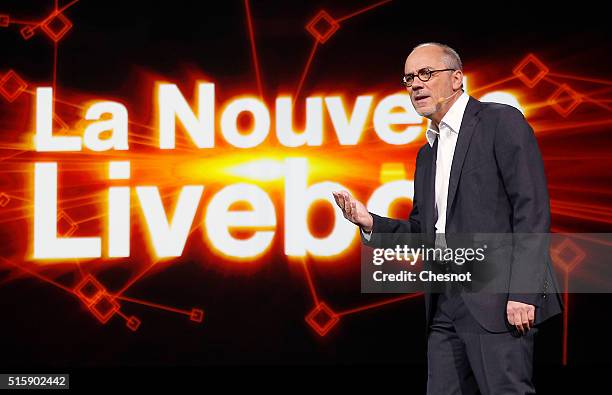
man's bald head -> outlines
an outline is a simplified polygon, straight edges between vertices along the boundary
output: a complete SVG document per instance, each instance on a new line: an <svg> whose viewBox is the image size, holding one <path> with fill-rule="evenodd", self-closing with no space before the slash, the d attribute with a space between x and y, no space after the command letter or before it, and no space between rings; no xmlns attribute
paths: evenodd
<svg viewBox="0 0 612 395"><path fill-rule="evenodd" d="M418 45L412 49L411 53L415 51L416 49L426 47L431 47L438 48L441 52L444 62L447 68L450 68L463 71L463 65L460 57L458 53L454 49L447 45L441 43L433 42L426 42Z"/></svg>

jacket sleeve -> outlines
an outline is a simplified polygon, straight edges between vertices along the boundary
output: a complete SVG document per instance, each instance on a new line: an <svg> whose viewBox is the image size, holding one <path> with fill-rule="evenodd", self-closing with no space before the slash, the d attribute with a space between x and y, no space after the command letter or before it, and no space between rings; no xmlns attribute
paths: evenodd
<svg viewBox="0 0 612 395"><path fill-rule="evenodd" d="M509 291L509 300L531 304L537 306L541 305L541 290L545 279L548 250L548 235L550 224L550 206L546 180L542 158L533 130L518 110L508 106L500 115L495 137L495 155L506 193L512 208L513 242Z"/></svg>
<svg viewBox="0 0 612 395"><path fill-rule="evenodd" d="M419 201L418 174L418 167L420 152L417 158L417 166L414 177L414 190L412 210L407 220L396 219L380 216L371 212L373 220L373 225L372 232L369 238L365 237L363 230L360 233L363 244L375 248L391 248L398 244L408 244L412 235L417 236L421 231L421 214L419 209L420 199Z"/></svg>

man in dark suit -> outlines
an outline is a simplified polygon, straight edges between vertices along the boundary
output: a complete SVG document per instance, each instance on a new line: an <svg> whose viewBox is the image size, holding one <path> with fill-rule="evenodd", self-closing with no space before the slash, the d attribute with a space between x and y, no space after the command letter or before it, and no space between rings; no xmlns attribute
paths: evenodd
<svg viewBox="0 0 612 395"><path fill-rule="evenodd" d="M462 285L450 284L440 293L425 293L428 351L428 394L458 394L473 393L494 394L535 393L532 381L534 335L538 324L561 312L561 304L548 255L547 235L550 224L549 199L541 155L532 129L518 110L507 105L479 102L463 92L462 64L459 55L450 47L437 43L426 43L415 47L406 60L403 80L416 111L431 121L426 133L427 143L418 151L414 181L413 209L408 220L385 218L370 212L346 191L335 192L334 196L345 217L361 228L362 240L366 245L381 245L381 236L393 234L415 234L430 235L437 245L447 246L454 234L486 235L480 240L488 240L495 273L492 277L483 276L467 289Z"/></svg>

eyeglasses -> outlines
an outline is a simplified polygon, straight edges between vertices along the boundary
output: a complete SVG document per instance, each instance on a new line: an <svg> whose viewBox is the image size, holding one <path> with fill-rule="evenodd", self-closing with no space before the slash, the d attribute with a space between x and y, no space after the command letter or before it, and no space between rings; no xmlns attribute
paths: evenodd
<svg viewBox="0 0 612 395"><path fill-rule="evenodd" d="M441 69L435 70L427 68L419 69L416 74L404 74L402 80L402 84L406 87L411 87L413 83L415 77L418 77L422 82L426 82L430 80L434 72L451 71L456 71L456 69Z"/></svg>

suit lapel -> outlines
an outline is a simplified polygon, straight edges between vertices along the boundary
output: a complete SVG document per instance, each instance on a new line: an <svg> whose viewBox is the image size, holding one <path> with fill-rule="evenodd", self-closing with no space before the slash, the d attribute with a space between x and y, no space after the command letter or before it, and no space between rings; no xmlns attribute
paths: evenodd
<svg viewBox="0 0 612 395"><path fill-rule="evenodd" d="M429 163L425 171L425 181L424 185L425 189L425 195L423 200L425 203L425 219L426 221L424 233L435 229L436 216L435 203L435 182L437 151L438 139L436 138L432 147L430 147L430 154Z"/></svg>
<svg viewBox="0 0 612 395"><path fill-rule="evenodd" d="M465 158L477 123L479 119L476 115L481 110L481 103L470 96L466 109L464 113L452 162L449 184L446 215L448 220L451 208L452 208Z"/></svg>

